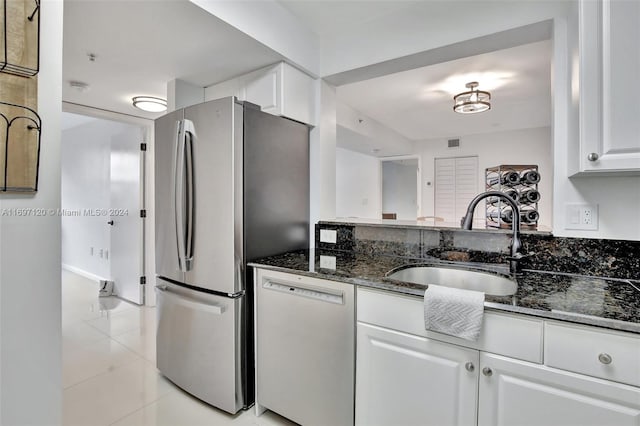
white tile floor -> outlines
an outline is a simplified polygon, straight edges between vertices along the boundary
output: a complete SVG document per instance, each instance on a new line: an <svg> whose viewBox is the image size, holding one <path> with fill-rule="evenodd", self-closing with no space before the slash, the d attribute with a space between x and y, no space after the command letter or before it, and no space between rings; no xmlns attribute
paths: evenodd
<svg viewBox="0 0 640 426"><path fill-rule="evenodd" d="M155 308L140 307L115 298L97 298L99 284L63 270L62 286L63 370L63 426L146 426L157 425L170 426L225 425L248 426L290 426L294 424L270 411L256 418L253 408L233 416L209 406L190 396L162 377L155 367Z"/></svg>

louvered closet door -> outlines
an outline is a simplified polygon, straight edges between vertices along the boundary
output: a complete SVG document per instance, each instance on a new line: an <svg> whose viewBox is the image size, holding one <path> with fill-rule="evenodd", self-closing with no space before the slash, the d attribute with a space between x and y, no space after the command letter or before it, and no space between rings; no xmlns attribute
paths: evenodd
<svg viewBox="0 0 640 426"><path fill-rule="evenodd" d="M468 205L475 195L479 194L478 177L478 156L465 157L435 158L435 216L444 218L446 222L458 223L465 213Z"/></svg>

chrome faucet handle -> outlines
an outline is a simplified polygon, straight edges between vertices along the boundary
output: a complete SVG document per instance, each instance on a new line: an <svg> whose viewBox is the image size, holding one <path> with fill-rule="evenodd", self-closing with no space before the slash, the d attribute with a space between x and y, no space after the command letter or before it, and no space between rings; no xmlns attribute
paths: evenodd
<svg viewBox="0 0 640 426"><path fill-rule="evenodd" d="M507 256L506 259L509 263L509 268L511 273L515 275L519 273L521 268L520 262L525 259L531 256L524 254L517 252L519 253L516 253L512 256Z"/></svg>

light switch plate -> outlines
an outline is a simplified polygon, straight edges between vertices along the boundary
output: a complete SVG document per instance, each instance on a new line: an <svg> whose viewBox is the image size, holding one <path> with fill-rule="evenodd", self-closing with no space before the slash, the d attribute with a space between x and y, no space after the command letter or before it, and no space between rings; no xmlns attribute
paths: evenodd
<svg viewBox="0 0 640 426"><path fill-rule="evenodd" d="M336 257L334 256L330 256L320 255L320 268L322 268L334 270L336 269Z"/></svg>
<svg viewBox="0 0 640 426"><path fill-rule="evenodd" d="M337 230L321 229L320 230L320 242L329 243L335 244L337 241Z"/></svg>

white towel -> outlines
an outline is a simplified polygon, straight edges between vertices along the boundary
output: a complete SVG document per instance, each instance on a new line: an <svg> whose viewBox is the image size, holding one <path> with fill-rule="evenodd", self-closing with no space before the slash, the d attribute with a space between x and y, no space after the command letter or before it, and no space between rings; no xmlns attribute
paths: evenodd
<svg viewBox="0 0 640 426"><path fill-rule="evenodd" d="M452 288L434 285L430 285L425 292L424 302L425 326L427 330L434 331L473 341L477 340L481 330L484 308L484 293L475 291Z"/></svg>

